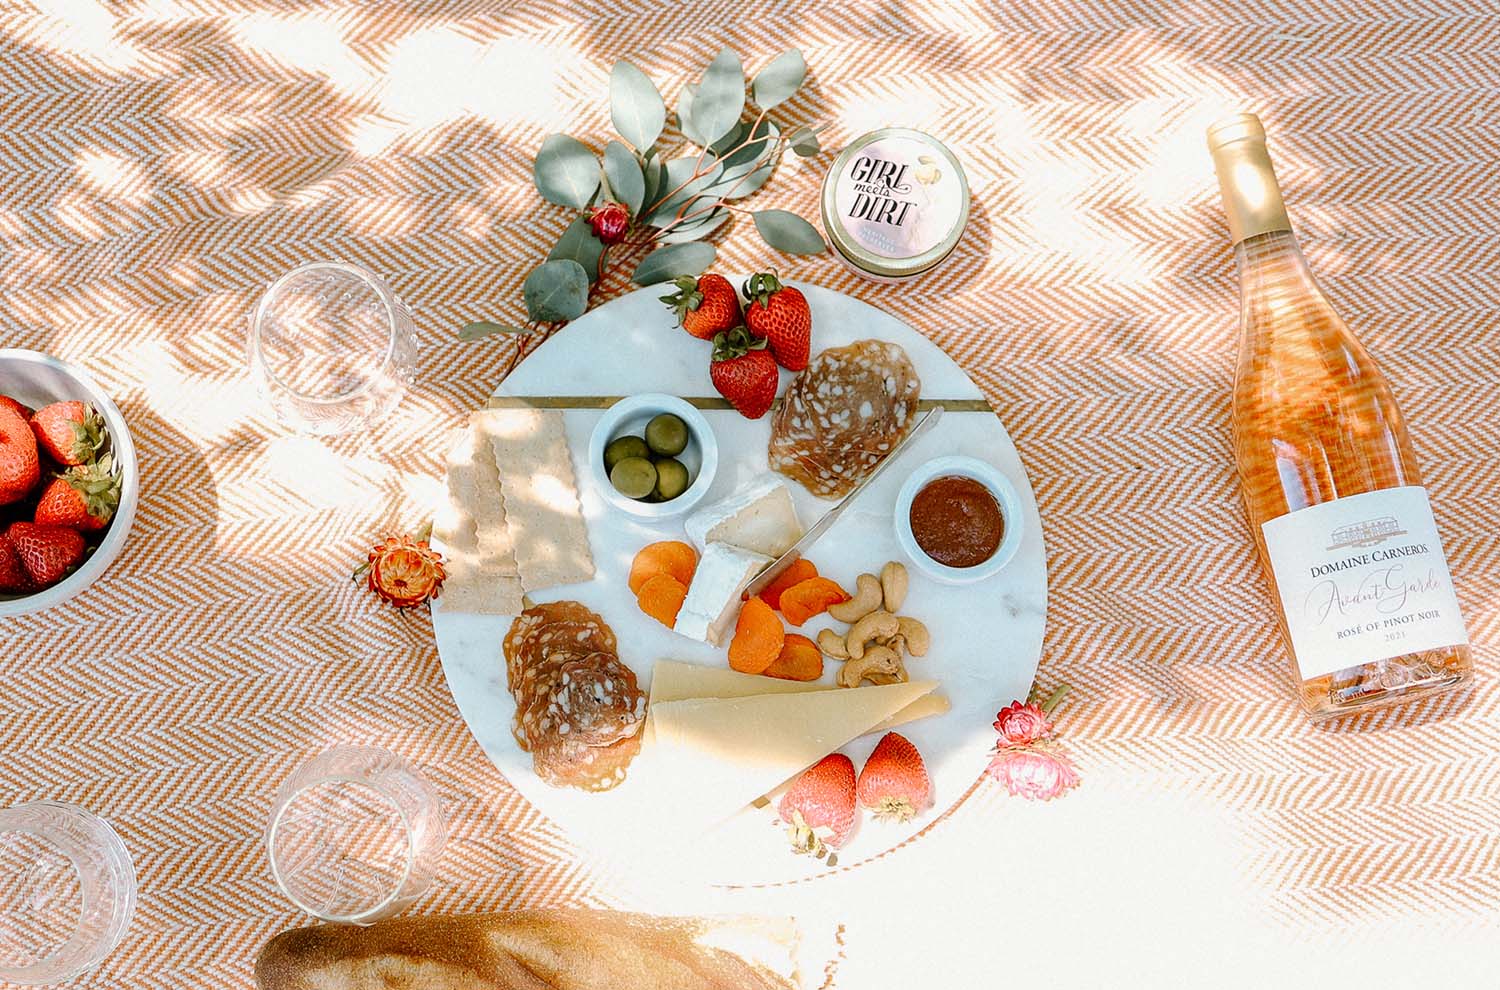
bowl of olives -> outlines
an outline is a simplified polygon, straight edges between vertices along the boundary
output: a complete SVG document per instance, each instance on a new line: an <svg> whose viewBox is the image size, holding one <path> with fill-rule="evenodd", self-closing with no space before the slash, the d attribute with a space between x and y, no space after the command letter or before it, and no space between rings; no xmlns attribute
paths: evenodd
<svg viewBox="0 0 1500 990"><path fill-rule="evenodd" d="M589 445L589 460L596 487L605 501L631 514L649 518L664 518L686 512L702 499L712 484L718 461L718 445L706 420L698 410L680 398L664 394L650 393L623 399L606 411L594 428Z"/></svg>

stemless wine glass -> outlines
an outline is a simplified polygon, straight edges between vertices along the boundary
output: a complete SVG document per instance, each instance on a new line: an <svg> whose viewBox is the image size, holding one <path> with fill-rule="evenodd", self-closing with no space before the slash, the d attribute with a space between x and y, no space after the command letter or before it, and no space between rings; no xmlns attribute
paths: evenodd
<svg viewBox="0 0 1500 990"><path fill-rule="evenodd" d="M430 783L398 756L377 746L336 746L302 765L280 786L265 838L273 876L281 890L301 909L325 921L367 924L401 911L430 887L447 834L440 799Z"/></svg>
<svg viewBox="0 0 1500 990"><path fill-rule="evenodd" d="M0 811L0 979L23 985L53 984L71 979L98 965L121 940L134 911L137 881L129 851L108 823L79 806L40 800Z"/></svg>
<svg viewBox="0 0 1500 990"><path fill-rule="evenodd" d="M271 284L252 315L249 339L249 367L259 390L284 426L309 435L335 435L368 426L392 410L415 377L417 336L410 311L376 275L358 265L342 262L315 262L296 267Z"/></svg>

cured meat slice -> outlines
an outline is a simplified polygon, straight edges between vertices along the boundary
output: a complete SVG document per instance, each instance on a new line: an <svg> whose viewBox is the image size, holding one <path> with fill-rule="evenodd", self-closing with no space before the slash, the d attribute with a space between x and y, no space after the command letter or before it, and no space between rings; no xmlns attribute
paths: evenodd
<svg viewBox="0 0 1500 990"><path fill-rule="evenodd" d="M548 743L533 754L535 769L541 779L554 786L570 786L595 792L610 790L625 780L627 767L641 749L641 737L639 733L606 746L589 746L561 737L549 737Z"/></svg>
<svg viewBox="0 0 1500 990"><path fill-rule="evenodd" d="M813 494L826 498L840 498L849 493L903 439L915 421L922 383L905 351L896 344L874 339L821 351L791 383L774 418L768 456L770 467L805 486Z"/></svg>
<svg viewBox="0 0 1500 990"><path fill-rule="evenodd" d="M511 726L519 747L532 753L536 773L553 785L604 791L619 784L639 747L646 701L632 670L618 659L615 634L599 616L578 602L556 602L527 609L515 619L503 642L509 688L517 703Z"/></svg>

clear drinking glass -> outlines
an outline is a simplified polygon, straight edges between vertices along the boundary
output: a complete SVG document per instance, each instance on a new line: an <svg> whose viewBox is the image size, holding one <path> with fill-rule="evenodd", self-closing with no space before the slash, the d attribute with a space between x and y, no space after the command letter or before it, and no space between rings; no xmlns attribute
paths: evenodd
<svg viewBox="0 0 1500 990"><path fill-rule="evenodd" d="M0 810L0 979L22 985L52 984L72 979L100 963L121 940L132 916L136 897L136 878L129 851L108 823L79 806L42 800Z"/></svg>
<svg viewBox="0 0 1500 990"><path fill-rule="evenodd" d="M400 757L376 746L336 746L300 766L279 788L267 832L267 847L273 875L279 887L299 908L325 921L367 924L396 913L415 901L430 885L447 836L441 801L432 785Z"/></svg>
<svg viewBox="0 0 1500 990"><path fill-rule="evenodd" d="M312 262L293 269L271 284L252 315L249 339L249 367L258 388L281 422L299 433L334 436L372 424L391 411L414 380L418 337L410 311L376 275L358 265L342 262Z"/></svg>

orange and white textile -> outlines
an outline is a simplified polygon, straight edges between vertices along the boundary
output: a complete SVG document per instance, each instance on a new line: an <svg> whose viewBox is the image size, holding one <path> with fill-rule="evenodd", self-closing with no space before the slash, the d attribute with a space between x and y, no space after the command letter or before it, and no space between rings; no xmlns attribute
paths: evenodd
<svg viewBox="0 0 1500 990"><path fill-rule="evenodd" d="M813 74L789 112L829 123L825 148L882 125L916 125L942 138L965 164L975 197L972 225L946 268L909 287L865 283L831 260L772 256L743 220L718 238L725 271L764 266L857 295L932 335L981 385L1015 438L1042 507L1051 595L1041 681L1075 686L1060 715L1084 785L1058 802L1030 806L981 783L954 813L886 859L823 882L738 898L844 923L846 948L836 985L859 988L1040 978L1055 986L1387 985L1416 978L1472 987L1500 961L1500 693L1493 678L1500 607L1500 359L1499 10L1476 2L962 2L843 0L653 3L625 0L284 5L246 0L39 0L0 13L0 339L84 364L111 390L132 426L143 466L143 499L126 552L92 591L51 612L0 622L0 804L47 797L80 802L111 819L136 857L140 906L126 940L84 987L249 987L252 955L269 936L302 920L272 884L261 837L274 788L298 762L333 742L380 742L422 765L448 799L452 838L428 912L571 904L673 907L673 895L621 886L515 795L470 739L446 688L426 615L389 612L348 580L349 567L382 530L415 528L438 497L445 434L496 387L512 345L456 343L453 330L473 318L519 319L521 282L569 220L533 191L529 164L545 133L562 129L603 146L609 66L627 56L674 96L725 43L757 67L786 46L802 47ZM1309 258L1335 303L1381 361L1409 418L1474 643L1479 677L1466 693L1317 730L1299 715L1233 481L1227 415L1236 336L1237 288L1202 130L1222 112L1260 112ZM268 281L300 261L353 260L380 272L414 309L423 342L418 388L378 430L328 442L285 435L257 400L243 362L247 315ZM825 157L788 160L753 203L814 216Z"/></svg>

